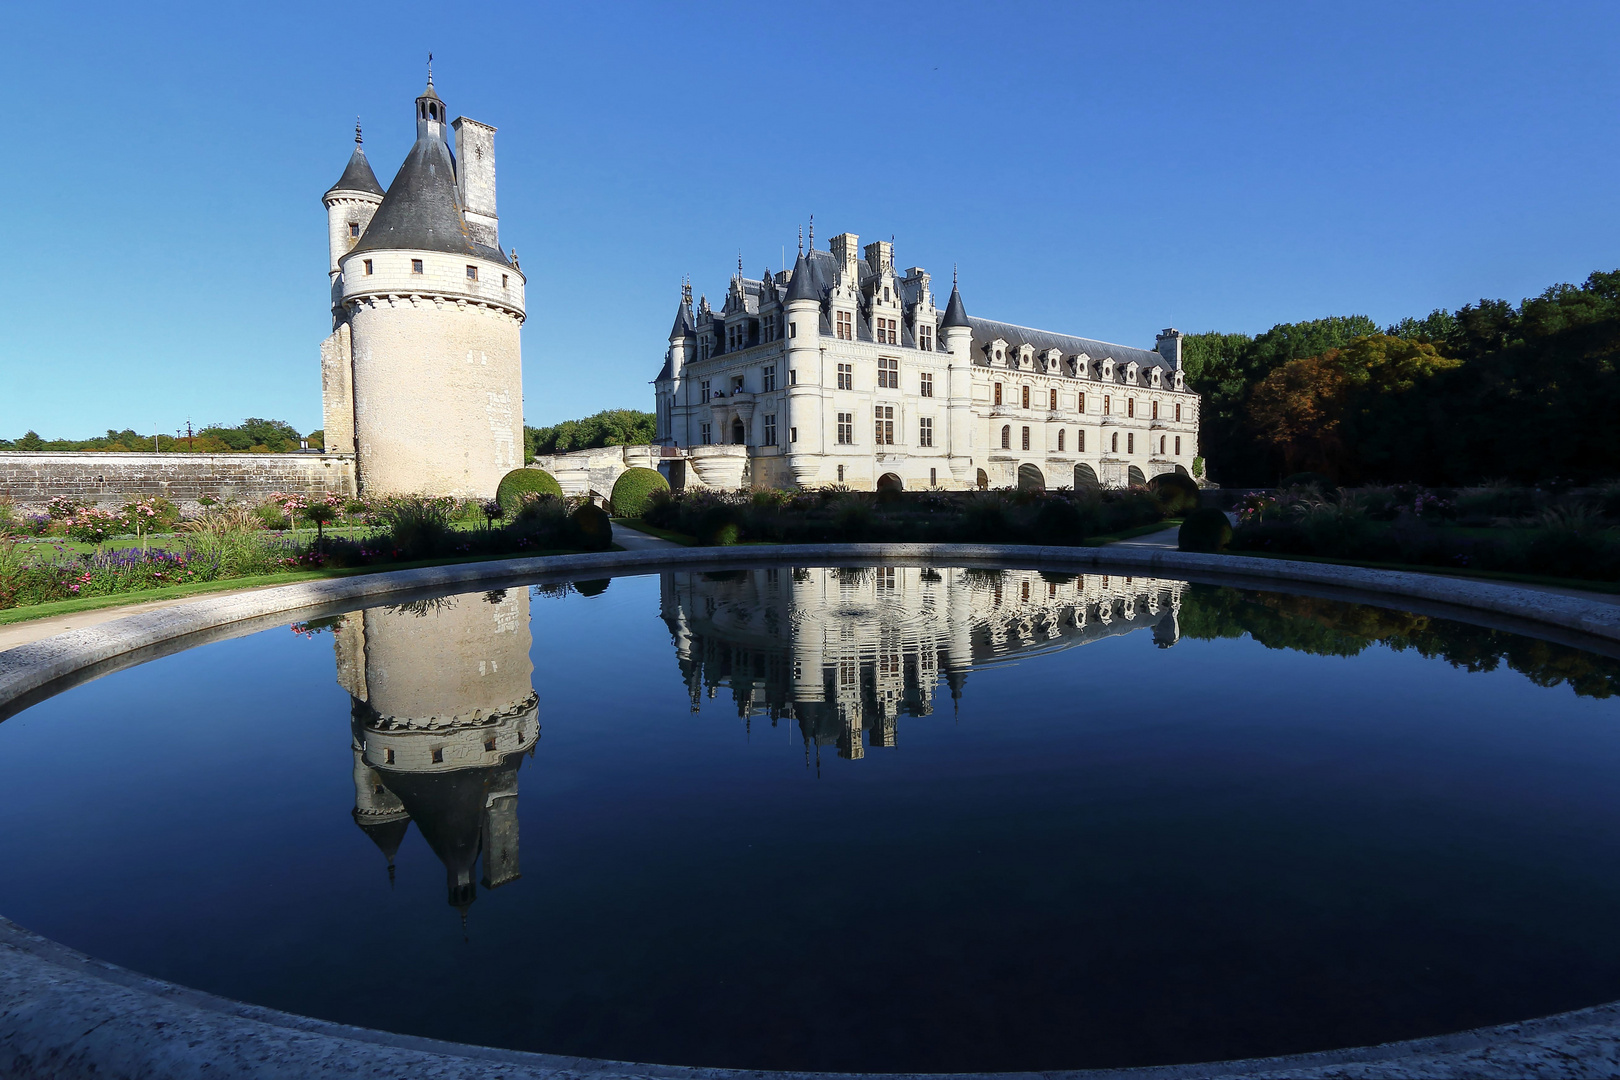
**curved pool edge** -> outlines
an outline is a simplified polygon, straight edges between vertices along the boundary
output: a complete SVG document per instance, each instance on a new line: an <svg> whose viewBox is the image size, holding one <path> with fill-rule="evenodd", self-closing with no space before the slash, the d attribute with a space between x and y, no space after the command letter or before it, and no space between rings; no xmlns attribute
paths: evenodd
<svg viewBox="0 0 1620 1080"><path fill-rule="evenodd" d="M76 682L220 635L233 636L307 612L337 610L427 591L584 576L790 563L813 565L879 561L1119 571L1147 576L1184 577L1316 593L1450 613L1482 614L1499 623L1564 631L1605 643L1620 643L1620 603L1417 573L1146 549L924 544L856 544L701 548L516 559L362 575L213 597L73 631L0 652L0 718ZM665 1077L693 1080L726 1077L809 1077L823 1074L640 1065L481 1048L355 1028L232 1001L136 974L79 953L0 919L0 1076L420 1077ZM998 1075L1156 1080L1187 1077L1471 1077L1620 1075L1620 1001L1550 1017L1404 1042L1284 1057L1145 1068Z"/></svg>

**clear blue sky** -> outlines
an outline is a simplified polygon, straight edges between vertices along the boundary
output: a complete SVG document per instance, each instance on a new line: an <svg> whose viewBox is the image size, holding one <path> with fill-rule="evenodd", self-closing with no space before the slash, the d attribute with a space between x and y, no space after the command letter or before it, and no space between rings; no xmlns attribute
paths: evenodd
<svg viewBox="0 0 1620 1080"><path fill-rule="evenodd" d="M525 419L540 425L610 407L648 408L683 272L712 299L721 297L740 248L750 277L794 249L796 227L814 213L818 244L839 231L895 240L900 266L923 265L946 282L956 262L970 313L1145 346L1160 327L1258 332L1279 321L1361 312L1383 322L1488 297L1518 298L1620 263L1620 4L1386 4L542 4L7 5L0 19L11 149L0 187L0 435L78 436L261 416L320 426L318 344L329 329L323 192L341 173L358 113L371 159L386 186L414 135L411 108L432 49L437 87L451 110L496 125L503 244L517 247L529 281L524 347Z"/></svg>

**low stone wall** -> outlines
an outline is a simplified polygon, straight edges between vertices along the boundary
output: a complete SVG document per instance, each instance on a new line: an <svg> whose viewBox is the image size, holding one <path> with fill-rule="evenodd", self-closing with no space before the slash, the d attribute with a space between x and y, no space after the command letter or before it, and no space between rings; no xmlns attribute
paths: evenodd
<svg viewBox="0 0 1620 1080"><path fill-rule="evenodd" d="M333 492L352 496L356 490L354 455L310 453L252 454L53 452L0 452L0 495L8 496L24 509L41 508L56 496L67 496L97 504L120 505L136 496L163 496L189 509L202 496L223 500L259 501L274 492L313 496Z"/></svg>

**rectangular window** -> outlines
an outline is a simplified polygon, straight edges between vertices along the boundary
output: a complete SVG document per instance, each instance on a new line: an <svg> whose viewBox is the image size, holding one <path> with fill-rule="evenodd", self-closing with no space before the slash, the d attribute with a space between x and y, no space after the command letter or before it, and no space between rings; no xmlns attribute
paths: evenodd
<svg viewBox="0 0 1620 1080"><path fill-rule="evenodd" d="M1159 420L1159 402L1156 400L1151 403L1151 419L1155 420Z"/></svg>
<svg viewBox="0 0 1620 1080"><path fill-rule="evenodd" d="M1077 401L1077 411L1083 415L1086 411L1086 398L1084 392L1078 394Z"/></svg>
<svg viewBox="0 0 1620 1080"><path fill-rule="evenodd" d="M416 275L421 275L424 271L423 260L419 259L412 259L412 273Z"/></svg>
<svg viewBox="0 0 1620 1080"><path fill-rule="evenodd" d="M840 364L837 367L837 389L848 390L853 389L853 385L852 364Z"/></svg>
<svg viewBox="0 0 1620 1080"><path fill-rule="evenodd" d="M930 486L937 486L937 469L931 467L930 472Z"/></svg>
<svg viewBox="0 0 1620 1080"><path fill-rule="evenodd" d="M708 403L711 399L711 384L709 380L701 380L700 386L701 403Z"/></svg>
<svg viewBox="0 0 1620 1080"><path fill-rule="evenodd" d="M931 447L934 445L933 438L933 419L924 417L920 419L919 446L924 447Z"/></svg>
<svg viewBox="0 0 1620 1080"><path fill-rule="evenodd" d="M367 259L363 261L365 275L369 276L373 274L373 260Z"/></svg>
<svg viewBox="0 0 1620 1080"><path fill-rule="evenodd" d="M790 442L797 442L797 429L795 425L794 427L790 427Z"/></svg>
<svg viewBox="0 0 1620 1080"><path fill-rule="evenodd" d="M933 397L933 374L924 372L920 375L920 392L923 397Z"/></svg>
<svg viewBox="0 0 1620 1080"><path fill-rule="evenodd" d="M996 382L993 388L993 405L999 406L1003 403L1002 383Z"/></svg>
<svg viewBox="0 0 1620 1080"><path fill-rule="evenodd" d="M502 288L504 289L508 288L509 284L509 275L503 273L502 278Z"/></svg>
<svg viewBox="0 0 1620 1080"><path fill-rule="evenodd" d="M702 445L710 445L712 442L712 425L708 422L704 422L700 424L700 440Z"/></svg>
<svg viewBox="0 0 1620 1080"><path fill-rule="evenodd" d="M797 384L797 376L796 369L790 369L788 376L788 385L792 386Z"/></svg>
<svg viewBox="0 0 1620 1080"><path fill-rule="evenodd" d="M744 377L740 375L732 377L731 384L731 392L733 395L744 392Z"/></svg>
<svg viewBox="0 0 1620 1080"><path fill-rule="evenodd" d="M466 279L472 281L478 280L478 266L469 264L465 268Z"/></svg>
<svg viewBox="0 0 1620 1080"><path fill-rule="evenodd" d="M1058 393L1055 388L1050 390L1049 395L1049 410L1055 412L1058 408Z"/></svg>
<svg viewBox="0 0 1620 1080"><path fill-rule="evenodd" d="M789 338L796 338L796 322L789 322Z"/></svg>
<svg viewBox="0 0 1620 1080"><path fill-rule="evenodd" d="M933 326L923 325L918 328L918 346L923 351L933 351Z"/></svg>
<svg viewBox="0 0 1620 1080"><path fill-rule="evenodd" d="M853 444L853 413L837 413L837 429L836 440L838 444L845 445ZM840 467L840 479L842 479L842 467Z"/></svg>
<svg viewBox="0 0 1620 1080"><path fill-rule="evenodd" d="M1111 415L1111 395L1105 395L1103 399L1103 415Z"/></svg>
<svg viewBox="0 0 1620 1080"><path fill-rule="evenodd" d="M841 311L836 313L836 337L840 340L853 340L852 313Z"/></svg>
<svg viewBox="0 0 1620 1080"><path fill-rule="evenodd" d="M1030 406L1030 386L1023 386L1021 389L1021 407L1027 410Z"/></svg>
<svg viewBox="0 0 1620 1080"><path fill-rule="evenodd" d="M878 362L878 388L899 389L898 359L890 358L880 358Z"/></svg>
<svg viewBox="0 0 1620 1080"><path fill-rule="evenodd" d="M1134 433L1127 433L1127 454L1134 454Z"/></svg>
<svg viewBox="0 0 1620 1080"><path fill-rule="evenodd" d="M1182 419L1182 408L1180 402L1175 405L1174 419L1179 423ZM368 263L368 274L369 272L369 261Z"/></svg>
<svg viewBox="0 0 1620 1080"><path fill-rule="evenodd" d="M877 343L899 344L898 331L898 320L892 319L879 318L876 320L877 326Z"/></svg>
<svg viewBox="0 0 1620 1080"><path fill-rule="evenodd" d="M763 392L770 392L776 390L776 369L774 365L769 365L764 367L762 376Z"/></svg>
<svg viewBox="0 0 1620 1080"><path fill-rule="evenodd" d="M1030 450L1031 444L1031 432L1029 426L1022 426L1022 449L1026 451Z"/></svg>
<svg viewBox="0 0 1620 1080"><path fill-rule="evenodd" d="M350 238L358 238L360 234L360 228L358 222L349 222L348 225L349 234Z"/></svg>
<svg viewBox="0 0 1620 1080"><path fill-rule="evenodd" d="M777 446L776 425L776 418L775 414L766 414L764 418L764 424L763 445L768 446Z"/></svg>
<svg viewBox="0 0 1620 1080"><path fill-rule="evenodd" d="M1082 429L1077 432L1077 437L1076 452L1081 453L1085 452L1085 431Z"/></svg>
<svg viewBox="0 0 1620 1080"><path fill-rule="evenodd" d="M894 406L875 406L875 442L880 445L891 445L895 444L894 429Z"/></svg>
<svg viewBox="0 0 1620 1080"><path fill-rule="evenodd" d="M1181 444L1181 436L1176 436L1174 440L1174 454L1179 457L1182 453Z"/></svg>
<svg viewBox="0 0 1620 1080"><path fill-rule="evenodd" d="M837 479L839 483L843 483L845 479L845 466L841 464L837 466Z"/></svg>

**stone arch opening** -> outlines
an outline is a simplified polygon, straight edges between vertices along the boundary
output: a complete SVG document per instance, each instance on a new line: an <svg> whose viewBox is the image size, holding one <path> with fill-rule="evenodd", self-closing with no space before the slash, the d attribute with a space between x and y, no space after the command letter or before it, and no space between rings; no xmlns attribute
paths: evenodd
<svg viewBox="0 0 1620 1080"><path fill-rule="evenodd" d="M989 479L986 471L978 468L976 478L976 487L980 490L987 490L989 486Z"/></svg>
<svg viewBox="0 0 1620 1080"><path fill-rule="evenodd" d="M741 419L734 419L731 426L732 434L732 443L739 445L744 444L746 440L746 436L745 427Z"/></svg>
<svg viewBox="0 0 1620 1080"><path fill-rule="evenodd" d="M1141 468L1133 464L1128 467L1127 478L1129 485L1136 486L1143 486L1146 482L1146 478Z"/></svg>
<svg viewBox="0 0 1620 1080"><path fill-rule="evenodd" d="M1100 483L1095 471L1088 463L1077 463L1074 468L1073 473L1075 490L1080 490L1084 488L1099 488Z"/></svg>
<svg viewBox="0 0 1620 1080"><path fill-rule="evenodd" d="M1019 490L1036 491L1044 491L1046 487L1044 475L1038 467L1032 464L1019 465L1017 486Z"/></svg>
<svg viewBox="0 0 1620 1080"><path fill-rule="evenodd" d="M892 472L886 472L877 480L876 489L880 492L898 492L903 490L903 483L900 477Z"/></svg>

